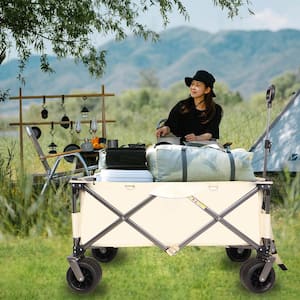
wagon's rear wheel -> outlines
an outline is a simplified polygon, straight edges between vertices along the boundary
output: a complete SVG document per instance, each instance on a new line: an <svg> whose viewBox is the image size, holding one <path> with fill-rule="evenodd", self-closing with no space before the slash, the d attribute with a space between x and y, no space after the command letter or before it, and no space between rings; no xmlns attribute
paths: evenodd
<svg viewBox="0 0 300 300"><path fill-rule="evenodd" d="M263 293L271 289L273 286L275 282L275 272L273 268L274 267L272 267L268 276L264 282L260 281L259 278L262 271L265 265L265 262L261 261L262 260L256 258L252 258L243 264L240 270L240 278L243 285L249 290L255 293Z"/></svg>
<svg viewBox="0 0 300 300"><path fill-rule="evenodd" d="M118 250L118 248L110 247L102 247L98 248L92 248L91 250L93 257L97 259L98 261L106 263L107 262L109 262L114 259L117 254Z"/></svg>
<svg viewBox="0 0 300 300"><path fill-rule="evenodd" d="M225 249L227 255L230 259L231 260L235 262L243 262L247 260L251 255L251 249L244 248L240 248L230 247Z"/></svg>
<svg viewBox="0 0 300 300"><path fill-rule="evenodd" d="M68 284L71 289L77 293L82 294L88 293L94 290L102 277L102 272L101 268L95 259L86 257L84 258L78 262L78 264L84 277L84 281L78 281L71 267L67 270L66 277Z"/></svg>

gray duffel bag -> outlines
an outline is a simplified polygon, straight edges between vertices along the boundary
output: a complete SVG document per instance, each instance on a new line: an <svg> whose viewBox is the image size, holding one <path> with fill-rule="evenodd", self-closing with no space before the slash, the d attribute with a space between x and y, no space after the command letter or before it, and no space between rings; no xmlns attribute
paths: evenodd
<svg viewBox="0 0 300 300"><path fill-rule="evenodd" d="M152 174L155 181L166 181L170 182L175 181L229 181L233 180L244 181L255 181L255 176L251 164L253 153L248 152L244 149L238 149L228 150L215 146L208 145L200 147L176 145L156 145L148 148L146 152L146 157L148 168Z"/></svg>

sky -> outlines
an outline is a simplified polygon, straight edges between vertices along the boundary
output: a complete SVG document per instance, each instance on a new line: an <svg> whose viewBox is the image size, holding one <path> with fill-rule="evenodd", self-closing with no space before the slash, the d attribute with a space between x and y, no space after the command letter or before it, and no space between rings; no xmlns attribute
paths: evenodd
<svg viewBox="0 0 300 300"><path fill-rule="evenodd" d="M170 23L166 29L184 25L190 26L213 33L223 30L270 30L275 31L287 28L296 29L300 30L300 20L299 16L300 8L300 0L251 0L250 9L256 14L251 16L245 7L240 9L240 14L232 19L228 18L226 10L222 10L219 6L215 6L213 0L182 0L190 16L190 20L186 21L183 16L179 15L175 10L170 16ZM165 29L162 25L161 18L158 11L154 9L149 13L143 16L142 21L145 24L151 29L160 32ZM94 35L92 38L96 45L99 46L111 40L113 36L98 36ZM12 50L8 55L8 60L15 57L16 53Z"/></svg>
<svg viewBox="0 0 300 300"><path fill-rule="evenodd" d="M249 14L246 8L246 6L240 10L240 15L231 19L227 17L227 10L222 10L220 7L213 4L214 0L182 0L190 15L190 21L186 22L183 17L178 15L178 13L172 13L170 27L180 26L185 24L213 33L222 30L259 30L266 29L276 31L285 28L300 29L300 20L299 16L300 8L300 0L251 0L250 9L256 14L254 15ZM159 29L160 25L153 17L148 16L149 18L147 21L151 28Z"/></svg>
<svg viewBox="0 0 300 300"><path fill-rule="evenodd" d="M166 28L163 27L162 20L158 10L154 9L149 13L142 17L141 21L151 29L160 32L165 29L177 27L182 25L191 26L211 33L215 33L222 30L268 30L275 31L288 28L300 30L300 20L299 16L300 8L300 0L251 0L249 7L255 14L249 14L246 6L242 7L238 16L232 19L228 18L228 10L222 10L220 6L215 6L213 0L181 0L190 15L190 19L188 21L175 10L169 17L171 21ZM112 37L94 36L93 39L98 46L112 39Z"/></svg>

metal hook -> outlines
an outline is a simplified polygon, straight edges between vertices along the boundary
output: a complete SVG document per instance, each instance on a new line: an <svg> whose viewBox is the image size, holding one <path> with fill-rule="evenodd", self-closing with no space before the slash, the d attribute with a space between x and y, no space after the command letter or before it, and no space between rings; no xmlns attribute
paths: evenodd
<svg viewBox="0 0 300 300"><path fill-rule="evenodd" d="M90 120L90 125L89 132L91 135L93 131L92 130L92 120Z"/></svg>
<svg viewBox="0 0 300 300"><path fill-rule="evenodd" d="M46 104L46 98L47 97L43 96L43 103L42 107L45 108Z"/></svg>
<svg viewBox="0 0 300 300"><path fill-rule="evenodd" d="M54 122L51 122L51 128L50 133L53 137L55 131L54 130Z"/></svg>
<svg viewBox="0 0 300 300"><path fill-rule="evenodd" d="M70 134L73 135L74 134L73 125L73 121L70 121Z"/></svg>
<svg viewBox="0 0 300 300"><path fill-rule="evenodd" d="M65 113L65 108L64 104L65 96L64 95L60 96L62 97L61 100L62 101L61 104L63 110Z"/></svg>

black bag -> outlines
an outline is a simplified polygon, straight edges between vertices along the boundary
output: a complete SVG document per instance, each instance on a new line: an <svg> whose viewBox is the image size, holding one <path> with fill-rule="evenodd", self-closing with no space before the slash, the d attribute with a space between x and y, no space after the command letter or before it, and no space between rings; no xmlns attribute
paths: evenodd
<svg viewBox="0 0 300 300"><path fill-rule="evenodd" d="M131 147L111 148L106 149L106 168L111 169L119 169L136 170L140 170L147 169L146 160L146 150L144 146L129 146Z"/></svg>

